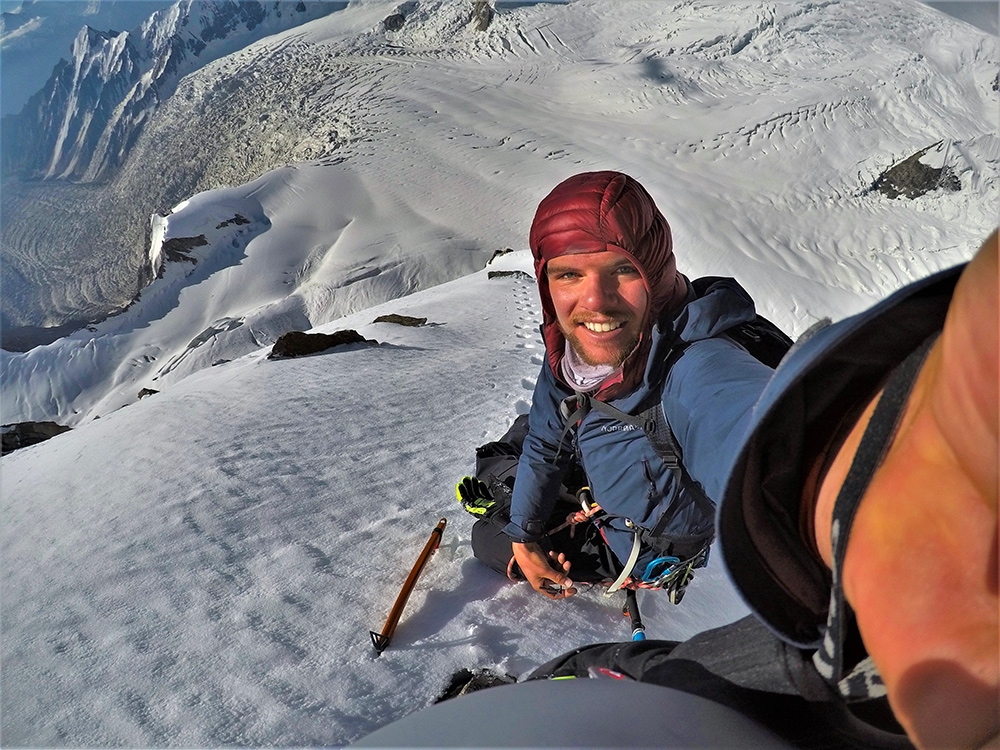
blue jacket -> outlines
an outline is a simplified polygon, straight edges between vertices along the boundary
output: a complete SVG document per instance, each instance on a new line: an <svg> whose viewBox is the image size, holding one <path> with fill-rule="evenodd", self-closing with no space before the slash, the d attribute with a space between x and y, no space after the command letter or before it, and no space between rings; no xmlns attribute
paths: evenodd
<svg viewBox="0 0 1000 750"><path fill-rule="evenodd" d="M663 367L676 336L688 345L670 369L662 390L662 408L680 446L685 467L713 501L721 496L726 471L743 436L753 406L773 371L723 334L729 327L753 320L755 313L752 299L735 280L728 279L713 286L704 296L689 301L672 321L653 326L650 351L641 383L627 394L608 403L631 414L660 389ZM626 519L642 528L652 529L666 512L664 531L672 536L690 533L698 515L690 490L680 487L643 432L594 410L583 418L577 428L578 451L595 500L608 515L603 530L605 540L623 565L633 545L633 531L626 526ZM561 401L574 393L545 362L536 384L529 416L529 428L518 467L511 507L511 521L503 531L515 541L542 541L547 531L564 520L550 518L573 450L568 436L560 452L564 423L559 411ZM638 578L656 553L646 546L631 574Z"/></svg>

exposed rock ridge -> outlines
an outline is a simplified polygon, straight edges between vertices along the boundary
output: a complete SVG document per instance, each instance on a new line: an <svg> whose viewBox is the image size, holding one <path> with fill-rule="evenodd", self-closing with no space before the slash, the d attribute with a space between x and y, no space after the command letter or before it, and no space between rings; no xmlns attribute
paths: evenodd
<svg viewBox="0 0 1000 750"><path fill-rule="evenodd" d="M25 179L66 180L77 182L99 182L123 162L147 120L184 75L259 38L325 15L340 7L337 3L217 0L179 0L172 7L154 13L141 27L127 32L102 32L83 26L73 45L71 60L61 60L44 88L32 97L19 115L4 117L2 171Z"/></svg>

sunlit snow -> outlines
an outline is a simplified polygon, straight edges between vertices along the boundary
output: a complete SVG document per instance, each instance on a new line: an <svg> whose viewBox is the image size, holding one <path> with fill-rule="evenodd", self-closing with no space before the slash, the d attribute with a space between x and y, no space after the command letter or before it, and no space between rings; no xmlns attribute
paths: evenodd
<svg viewBox="0 0 1000 750"><path fill-rule="evenodd" d="M457 669L483 667L518 676L576 645L629 638L620 602L592 591L556 604L479 566L468 546L472 521L454 499L454 483L473 468L475 446L500 436L514 417L528 409L543 353L527 232L534 206L560 179L589 168L625 170L646 184L673 227L679 268L689 275L734 275L749 289L762 312L795 335L823 316L844 317L916 278L968 258L995 225L998 201L997 40L908 0L813 3L651 2L579 0L575 3L502 9L486 35L451 27L450 3L426 3L388 49L378 25L399 3L363 3L261 43L357 57L364 93L363 134L337 160L292 164L246 184L200 193L155 221L154 238L205 241L154 245L152 253L182 252L128 311L84 332L23 354L3 353L3 422L53 418L76 429L1 459L2 741L8 746L340 746L433 701ZM650 592L638 598L651 637L680 639L747 614L715 557L676 608ZM928 164L952 166L962 189L897 200L867 189L886 167L938 142ZM377 658L370 642L433 526L447 516L444 543L420 579L389 650ZM378 344L348 346L301 359L268 360L271 343L284 330L315 327L319 332L354 329ZM420 328L372 321L388 312L428 319ZM485 266L494 250L514 250Z"/></svg>

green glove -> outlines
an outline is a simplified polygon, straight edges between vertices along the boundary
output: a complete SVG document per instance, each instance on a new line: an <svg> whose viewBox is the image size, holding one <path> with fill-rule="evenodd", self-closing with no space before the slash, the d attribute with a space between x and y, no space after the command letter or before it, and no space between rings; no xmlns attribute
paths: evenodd
<svg viewBox="0 0 1000 750"><path fill-rule="evenodd" d="M475 477L465 476L459 482L456 487L456 496L458 500L469 513L478 516L482 516L497 503L485 483Z"/></svg>

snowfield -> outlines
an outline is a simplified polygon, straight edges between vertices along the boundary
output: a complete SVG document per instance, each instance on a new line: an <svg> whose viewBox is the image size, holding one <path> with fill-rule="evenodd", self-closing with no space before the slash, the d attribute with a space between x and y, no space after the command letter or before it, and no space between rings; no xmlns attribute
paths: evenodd
<svg viewBox="0 0 1000 750"><path fill-rule="evenodd" d="M520 276L489 279L487 270L343 319L319 330L355 329L378 346L353 345L302 359L267 360L267 349L188 377L170 389L45 443L10 454L3 460L3 741L9 746L341 746L434 700L459 668L488 668L518 676L576 644L629 638L620 595L608 600L596 589L557 605L487 569L471 558L470 537L473 520L454 499L454 483L473 468L475 445L500 437L517 413L527 410L541 360L540 311L533 282ZM717 562L698 574L680 607L642 591L638 597L650 637L683 638L746 613ZM368 631L380 631L401 584L440 516L449 519L442 546L426 567L389 648L377 658ZM531 270L530 256L524 251L499 258L488 270ZM421 328L370 322L388 312L429 319Z"/></svg>
<svg viewBox="0 0 1000 750"><path fill-rule="evenodd" d="M212 236L200 252L213 259L146 288L126 314L25 354L1 353L4 422L52 420L75 426L135 400L141 388L160 389L193 370L264 347L289 327L320 326L344 314L478 270L498 250L523 247L535 204L559 180L584 169L616 168L632 174L650 189L672 224L682 267L692 275L735 274L776 322L796 334L821 317L856 311L909 281L969 256L996 222L1000 145L995 122L1000 41L914 2L800 4L627 2L629 13L608 18L599 2L527 6L498 13L486 33L468 26L468 6L455 0L419 3L396 33L381 25L394 4L363 2L252 45L189 75L145 130L118 182L93 195L93 186L58 186L58 191L86 190L99 223L117 215L103 200L119 193L141 207L153 186L172 184L191 162L265 158L273 141L309 149L303 123L334 136L319 158L267 173L247 186L219 189L155 210L151 240ZM120 248L69 245L75 269L64 274L47 226L78 227L43 200L32 202L45 216L27 242L4 248L14 289L22 253L48 248L39 272L66 278L49 304L59 310L66 295L89 299L110 274L133 283L140 271ZM890 199L870 188L887 168L927 148L923 161L949 168L961 191L933 190L915 199ZM258 204L254 227L230 224L240 200ZM136 264L148 268L161 249L154 244Z"/></svg>
<svg viewBox="0 0 1000 750"><path fill-rule="evenodd" d="M96 747L341 746L434 701L459 669L486 668L518 677L575 646L630 637L620 602L593 590L555 604L477 564L468 545L473 521L454 498L454 483L474 468L474 447L500 437L517 414L527 412L544 352L527 233L535 205L557 182L578 171L617 168L643 181L673 227L678 267L690 276L733 275L752 293L761 312L795 336L822 317L844 318L912 280L969 258L996 225L1000 183L1000 141L996 129L1000 41L909 0L757 3L618 0L612 16L604 0L502 8L486 33L462 25L458 1L420 1L397 33L379 25L400 4L367 1L258 43L187 77L139 141L118 186L172 176L166 162L199 153L191 140L210 138L192 114L229 80L271 90L280 66L298 61L293 79L315 83L283 101L271 95L232 132L280 142L268 122L309 122L315 134L293 129L283 155L303 144L320 151L242 183L197 192L154 210L150 246L130 265L94 250L88 262L130 268L168 258L164 271L123 314L26 353L0 353L2 422L54 419L75 429L0 459L1 740L5 746ZM649 591L638 594L649 637L681 639L747 614L715 556L676 607ZM440 517L449 519L443 543L417 584L389 650L376 657L368 632L380 629L410 568ZM268 360L274 339L291 329L354 330L377 344L354 344L300 359ZM871 187L888 168L926 149L916 161L958 181L913 198L890 198ZM95 282L66 255L67 296L85 295ZM240 150L226 139L226 107L212 113L221 162ZM372 322L389 313L428 319L421 327ZM336 113L337 120L294 119L311 110ZM185 118L192 122L168 142L162 135ZM250 160L263 157L250 140L242 142Z"/></svg>

